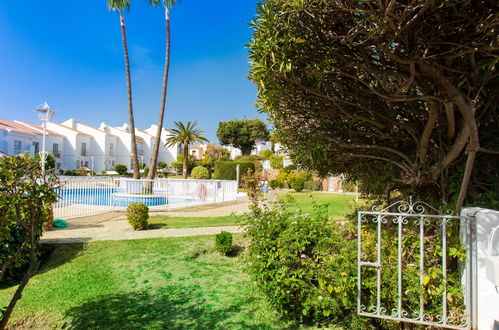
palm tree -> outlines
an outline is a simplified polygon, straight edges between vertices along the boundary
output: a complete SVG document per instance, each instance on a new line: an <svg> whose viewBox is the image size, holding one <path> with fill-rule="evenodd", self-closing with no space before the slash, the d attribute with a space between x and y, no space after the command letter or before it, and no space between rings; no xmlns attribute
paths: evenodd
<svg viewBox="0 0 499 330"><path fill-rule="evenodd" d="M148 179L154 179L156 174L157 162L162 131L164 118L165 106L167 94L167 88L169 72L170 60L170 18L169 9L176 4L177 0L147 0L151 5L156 6L164 5L165 12L166 30L166 38L165 61L164 67L163 82L162 95L160 107L160 114L158 122L155 142L153 147L153 151L151 157L150 167L148 175Z"/></svg>
<svg viewBox="0 0 499 330"><path fill-rule="evenodd" d="M177 144L181 144L183 147L183 175L184 179L187 179L187 174L188 155L189 145L198 142L208 142L208 139L203 136L204 131L197 127L197 121L194 122L188 121L186 126L181 122L176 122L174 123L176 127L171 129L172 134L167 138L166 147L171 147Z"/></svg>
<svg viewBox="0 0 499 330"><path fill-rule="evenodd" d="M130 68L128 49L127 42L125 21L123 13L124 10L130 10L130 0L108 0L108 6L110 9L118 11L120 17L120 21L124 56L126 72L126 78L128 94L128 106L129 122L131 137L131 147L133 174L133 179L140 179L140 175L137 156L137 146L135 132L135 128L133 110L132 94L132 90Z"/></svg>

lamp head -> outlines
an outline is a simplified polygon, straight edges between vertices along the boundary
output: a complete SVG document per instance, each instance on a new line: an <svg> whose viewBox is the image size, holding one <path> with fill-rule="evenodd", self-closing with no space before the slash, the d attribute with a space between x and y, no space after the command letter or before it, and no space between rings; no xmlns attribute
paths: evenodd
<svg viewBox="0 0 499 330"><path fill-rule="evenodd" d="M42 122L49 122L52 120L53 116L55 113L55 111L51 110L46 101L45 103L35 108L35 110L37 114L38 119Z"/></svg>

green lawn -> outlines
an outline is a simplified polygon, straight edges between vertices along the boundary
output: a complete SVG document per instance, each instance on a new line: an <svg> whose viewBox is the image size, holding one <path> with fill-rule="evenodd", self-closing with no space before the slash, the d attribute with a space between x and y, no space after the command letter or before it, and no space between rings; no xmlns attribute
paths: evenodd
<svg viewBox="0 0 499 330"><path fill-rule="evenodd" d="M295 201L291 203L291 209L293 210L300 209L302 213L309 213L313 211L313 201L320 203L329 203L328 212L329 215L335 218L344 218L347 213L355 206L355 195L351 194L337 194L317 192L302 192L282 191L278 193L278 199L284 201L288 200L288 196L293 198Z"/></svg>
<svg viewBox="0 0 499 330"><path fill-rule="evenodd" d="M36 276L32 278L16 308L12 319L14 327L51 328L93 329L97 328L112 329L137 329L190 328L202 329L223 328L240 329L281 328L285 326L257 292L240 268L239 258L222 256L214 252L214 236L199 236L195 237L96 242L85 244L67 244L58 246ZM0 306L5 306L15 288L0 290ZM240 237L236 236L235 244L240 244Z"/></svg>
<svg viewBox="0 0 499 330"><path fill-rule="evenodd" d="M211 217L171 217L168 216L164 217L152 217L148 220L152 228L159 228L163 229L172 228L181 228L200 227L223 226L237 225L237 218L233 216Z"/></svg>

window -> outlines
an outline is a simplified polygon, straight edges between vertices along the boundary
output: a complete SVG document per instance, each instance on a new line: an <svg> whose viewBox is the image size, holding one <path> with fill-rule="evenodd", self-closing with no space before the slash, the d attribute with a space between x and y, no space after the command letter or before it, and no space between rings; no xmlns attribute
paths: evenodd
<svg viewBox="0 0 499 330"><path fill-rule="evenodd" d="M56 169L57 167L57 169L61 169L61 163L58 162L57 165Z"/></svg>
<svg viewBox="0 0 499 330"><path fill-rule="evenodd" d="M53 153L54 157L59 158L60 158L59 145L57 143L53 143Z"/></svg>
<svg viewBox="0 0 499 330"><path fill-rule="evenodd" d="M84 164L85 167L88 167L89 163L88 161L85 161Z"/></svg>
<svg viewBox="0 0 499 330"><path fill-rule="evenodd" d="M87 156L87 154L86 143L81 143L81 156Z"/></svg>
<svg viewBox="0 0 499 330"><path fill-rule="evenodd" d="M110 155L114 155L114 144L112 143L110 143L109 147L109 151Z"/></svg>
<svg viewBox="0 0 499 330"><path fill-rule="evenodd" d="M18 140L14 140L14 155L20 154L23 148L23 142Z"/></svg>
<svg viewBox="0 0 499 330"><path fill-rule="evenodd" d="M36 142L33 142L33 152L35 155L40 152L40 143Z"/></svg>

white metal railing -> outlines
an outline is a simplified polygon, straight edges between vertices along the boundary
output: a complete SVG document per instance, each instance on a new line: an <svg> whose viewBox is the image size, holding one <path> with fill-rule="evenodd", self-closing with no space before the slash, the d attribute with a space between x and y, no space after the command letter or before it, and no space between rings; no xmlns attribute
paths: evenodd
<svg viewBox="0 0 499 330"><path fill-rule="evenodd" d="M68 218L114 211L123 211L130 203L143 203L148 206L150 210L157 211L206 204L237 200L237 181L218 180L172 179L157 179L153 180L143 179L139 180L116 177L112 178L84 177L71 177L61 176L62 188L58 189L58 202L54 204L54 217L59 218Z"/></svg>

